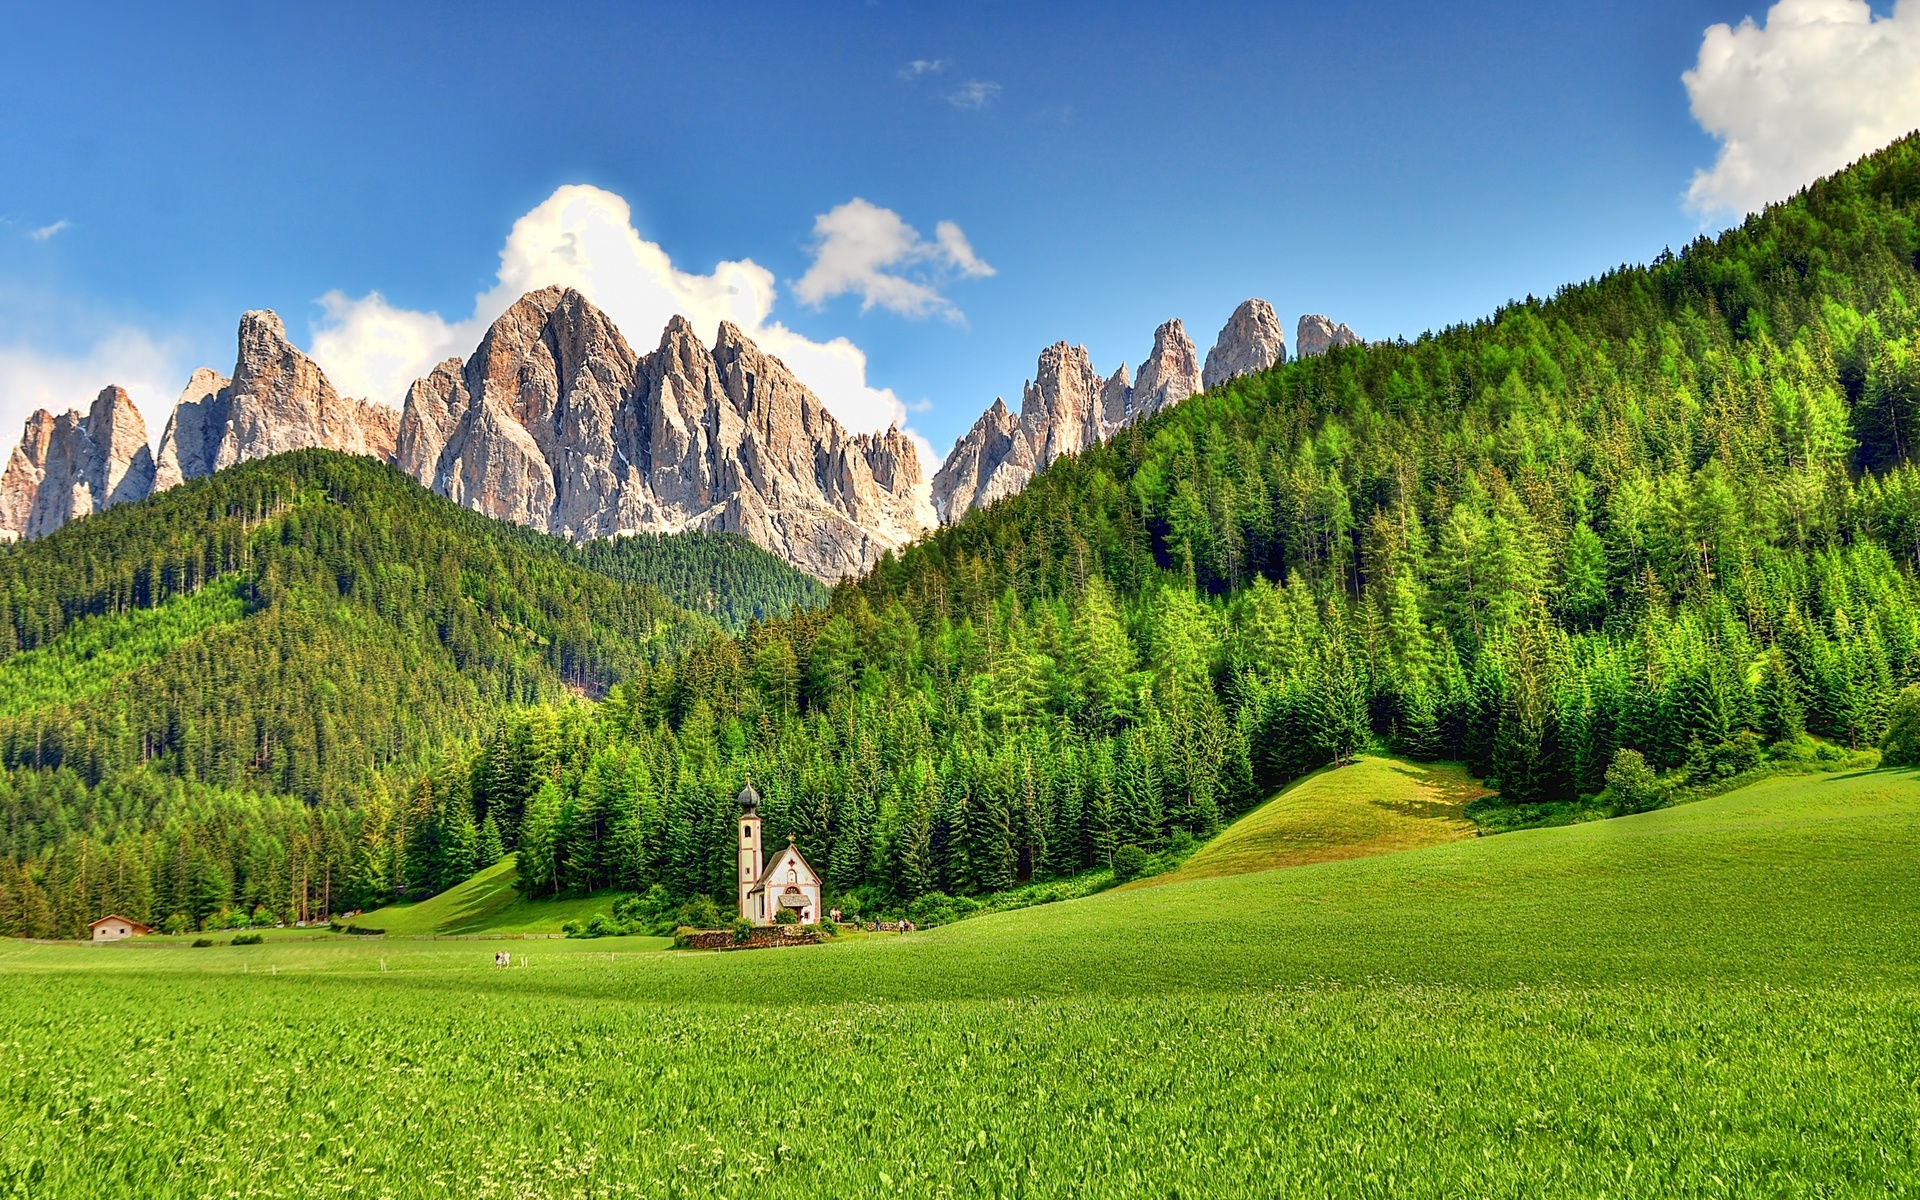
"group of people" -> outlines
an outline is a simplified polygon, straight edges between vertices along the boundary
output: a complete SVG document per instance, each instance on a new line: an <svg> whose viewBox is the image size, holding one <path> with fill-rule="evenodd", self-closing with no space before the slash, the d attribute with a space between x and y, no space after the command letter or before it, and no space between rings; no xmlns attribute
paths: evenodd
<svg viewBox="0 0 1920 1200"><path fill-rule="evenodd" d="M898 923L898 931L903 934L914 931L918 928L909 920L903 918ZM842 923L843 915L840 909L836 908L829 911L829 919L836 924ZM883 924L877 919L863 926L873 932L880 932Z"/></svg>
<svg viewBox="0 0 1920 1200"><path fill-rule="evenodd" d="M499 951L494 956L494 965L497 967L510 967L512 957L510 951Z"/></svg>

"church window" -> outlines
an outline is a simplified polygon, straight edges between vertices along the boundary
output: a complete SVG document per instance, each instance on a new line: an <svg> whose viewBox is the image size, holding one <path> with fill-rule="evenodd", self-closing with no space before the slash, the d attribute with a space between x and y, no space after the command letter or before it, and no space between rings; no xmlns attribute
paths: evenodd
<svg viewBox="0 0 1920 1200"><path fill-rule="evenodd" d="M789 868L787 875L787 882L791 884L797 882L797 873L793 868Z"/></svg>

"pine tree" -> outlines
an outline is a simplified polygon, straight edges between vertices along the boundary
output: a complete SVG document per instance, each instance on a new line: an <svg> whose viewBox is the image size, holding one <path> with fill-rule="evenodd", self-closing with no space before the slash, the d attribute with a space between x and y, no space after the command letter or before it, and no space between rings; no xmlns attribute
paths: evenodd
<svg viewBox="0 0 1920 1200"><path fill-rule="evenodd" d="M478 833L475 852L476 868L483 869L493 866L506 854L504 848L498 824L493 815L489 814L481 824Z"/></svg>

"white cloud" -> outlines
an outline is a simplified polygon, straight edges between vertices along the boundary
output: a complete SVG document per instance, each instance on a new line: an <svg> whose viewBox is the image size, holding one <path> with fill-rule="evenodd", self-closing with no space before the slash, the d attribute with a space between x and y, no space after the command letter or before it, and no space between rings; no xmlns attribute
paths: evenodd
<svg viewBox="0 0 1920 1200"><path fill-rule="evenodd" d="M850 430L875 430L906 421L906 408L891 389L874 388L866 382L866 355L845 337L816 343L769 319L777 293L773 273L749 260L721 262L707 275L677 270L664 250L632 228L630 205L616 194L585 185L568 185L515 222L502 248L496 286L476 297L473 315L451 322L434 313L396 308L377 292L354 300L336 291L320 298L324 316L315 326L311 352L343 392L398 404L408 384L447 357L470 355L490 324L525 292L552 285L575 287L610 316L639 352L650 351L670 317L684 314L709 342L721 320L732 321L765 350L780 357Z"/></svg>
<svg viewBox="0 0 1920 1200"><path fill-rule="evenodd" d="M470 323L450 324L435 313L394 308L378 291L356 300L335 289L318 299L326 315L315 328L310 351L340 392L398 404L409 384L446 358L470 353L478 338L466 339Z"/></svg>
<svg viewBox="0 0 1920 1200"><path fill-rule="evenodd" d="M953 92L947 94L946 98L954 107L964 110L974 110L984 108L995 100L1003 89L998 82L982 80L968 80Z"/></svg>
<svg viewBox="0 0 1920 1200"><path fill-rule="evenodd" d="M22 343L0 347L0 456L10 453L18 433L33 410L44 408L57 414L72 409L86 410L103 386L118 385L126 389L147 421L150 442L157 444L172 405L189 376L180 346L159 342L145 332L128 326L110 331L85 350L71 355L54 354Z"/></svg>
<svg viewBox="0 0 1920 1200"><path fill-rule="evenodd" d="M1706 30L1695 67L1683 74L1695 119L1723 144L1713 168L1697 172L1687 194L1688 207L1701 214L1754 211L1920 126L1920 0L1898 0L1890 16L1876 17L1865 0L1778 0L1760 26L1747 17L1737 27L1719 23Z"/></svg>
<svg viewBox="0 0 1920 1200"><path fill-rule="evenodd" d="M925 75L942 73L948 64L944 59L927 60L923 59L916 59L901 67L897 73L898 78L908 81L915 80Z"/></svg>
<svg viewBox="0 0 1920 1200"><path fill-rule="evenodd" d="M29 235L32 240L45 242L71 227L71 222L65 219L60 219L48 225L40 227L30 231Z"/></svg>
<svg viewBox="0 0 1920 1200"><path fill-rule="evenodd" d="M961 229L950 221L939 222L933 242L925 239L895 212L857 197L815 218L814 262L793 288L800 301L817 307L837 295L859 294L864 312L876 305L913 318L935 313L957 320L960 314L935 286L942 275L991 276L995 270L976 256ZM920 267L917 278L901 274L901 270Z"/></svg>

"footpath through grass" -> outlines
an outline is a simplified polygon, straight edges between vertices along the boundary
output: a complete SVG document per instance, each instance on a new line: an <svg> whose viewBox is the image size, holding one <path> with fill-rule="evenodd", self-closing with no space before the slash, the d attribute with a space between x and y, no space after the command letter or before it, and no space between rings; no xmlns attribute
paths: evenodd
<svg viewBox="0 0 1920 1200"><path fill-rule="evenodd" d="M1712 800L1633 817L1250 875L1180 881L969 921L914 936L745 954L632 953L614 942L515 942L528 965L496 971L488 943L332 939L241 948L15 946L0 954L0 1185L39 1195L869 1196L1735 1196L1912 1194L1920 1179L1920 777L1883 773L1778 779Z"/></svg>

